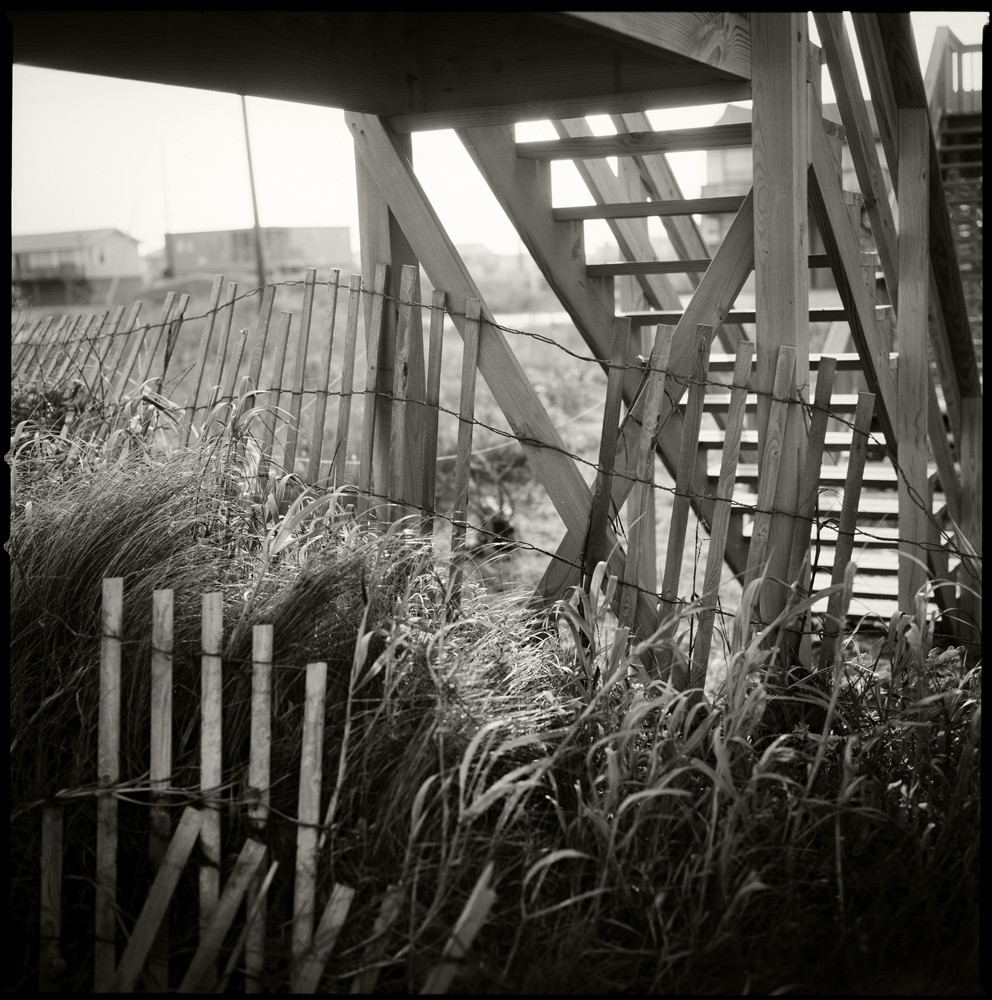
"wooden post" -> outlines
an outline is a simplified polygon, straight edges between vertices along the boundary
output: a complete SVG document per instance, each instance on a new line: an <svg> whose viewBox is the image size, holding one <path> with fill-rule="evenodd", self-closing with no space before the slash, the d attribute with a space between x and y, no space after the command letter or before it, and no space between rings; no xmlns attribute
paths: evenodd
<svg viewBox="0 0 992 1000"><path fill-rule="evenodd" d="M432 297L429 348L424 407L424 468L423 489L420 499L422 514L422 531L429 536L433 534L437 461L437 444L443 337L445 314L445 292L435 288Z"/></svg>
<svg viewBox="0 0 992 1000"><path fill-rule="evenodd" d="M300 769L296 869L292 939L293 968L291 974L291 992L297 992L297 983L304 957L311 946L315 915L316 881L317 872L323 739L327 662L316 662L306 665L306 692Z"/></svg>
<svg viewBox="0 0 992 1000"><path fill-rule="evenodd" d="M399 311L393 348L393 374L391 392L391 433L390 437L388 494L394 522L409 514L408 502L421 492L423 483L418 483L418 489L413 489L414 467L420 464L420 454L411 454L406 428L414 409L407 404L409 392L409 362L414 322L419 323L419 269L412 265L403 265L401 282Z"/></svg>
<svg viewBox="0 0 992 1000"><path fill-rule="evenodd" d="M752 43L754 214L759 463L765 447L779 348L785 345L795 349L795 384L804 385L809 381L808 255L807 182L809 121L806 83L809 50L806 12L755 12L751 17ZM805 426L799 406L792 406L787 417L782 440L782 473L773 499L777 512L771 519L768 544L770 586L763 587L759 606L762 621L769 622L785 607L787 578L799 484L805 451Z"/></svg>
<svg viewBox="0 0 992 1000"><path fill-rule="evenodd" d="M253 625L252 701L249 774L247 794L253 799L249 809L249 817L256 835L262 839L267 821L270 799L271 727L273 624ZM245 962L245 993L261 993L265 959L266 901L257 877L248 888L247 907L252 916L246 927Z"/></svg>
<svg viewBox="0 0 992 1000"><path fill-rule="evenodd" d="M389 300L384 311L377 363L376 401L376 419L367 425L366 434L374 426L374 482L383 486L388 482L389 447L391 436L391 411L389 396L392 386L395 342L403 265L413 265L419 269L419 263L410 243L398 222L356 144L355 157L362 273L370 277L382 263L389 266L388 283L383 292ZM409 376L409 392L413 398L423 399L424 367L421 323L418 310L411 345ZM419 423L414 421L407 429L407 446L414 455L420 451ZM412 135L395 135L395 141L403 157L412 163ZM367 346L371 343L369 339L373 316L373 304L367 301L365 314Z"/></svg>
<svg viewBox="0 0 992 1000"><path fill-rule="evenodd" d="M172 715L173 591L156 589L153 593L150 726L151 736L150 763L150 782L153 798L149 851L153 871L158 872L171 839L171 824L166 795L172 772ZM153 992L168 992L168 925L164 922L149 954L146 975L146 987Z"/></svg>
<svg viewBox="0 0 992 1000"><path fill-rule="evenodd" d="M222 678L221 653L223 626L223 594L217 592L202 595L201 646L201 764L200 790L205 800L200 836L203 859L199 875L200 897L199 923L201 940L209 925L220 894L221 864L220 788L222 781Z"/></svg>
<svg viewBox="0 0 992 1000"><path fill-rule="evenodd" d="M349 298L344 355L343 359L334 451L331 464L330 479L332 489L345 484L349 449L350 419L354 380L354 374L358 324L363 279L361 275L352 275L349 290Z"/></svg>
<svg viewBox="0 0 992 1000"><path fill-rule="evenodd" d="M96 880L94 986L95 992L107 992L113 980L116 963L115 927L116 915L117 804L113 788L120 779L119 761L121 694L121 642L123 595L123 578L116 577L103 580L98 748L98 781L101 791L97 804Z"/></svg>
<svg viewBox="0 0 992 1000"><path fill-rule="evenodd" d="M910 614L915 606L915 596L927 581L926 540L931 509L927 470L928 387L930 383L928 340L928 278L930 269L928 228L929 122L925 108L907 108L898 112L899 182L898 268L900 277L898 289L897 330L898 367L897 422L899 477L899 610Z"/></svg>

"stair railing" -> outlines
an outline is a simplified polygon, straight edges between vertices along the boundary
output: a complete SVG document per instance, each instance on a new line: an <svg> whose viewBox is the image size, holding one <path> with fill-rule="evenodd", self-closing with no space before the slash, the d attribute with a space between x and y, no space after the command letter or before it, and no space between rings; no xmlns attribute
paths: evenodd
<svg viewBox="0 0 992 1000"><path fill-rule="evenodd" d="M949 113L980 113L982 108L982 48L980 44L964 45L948 27L938 27L923 81L933 130L938 135L942 116Z"/></svg>

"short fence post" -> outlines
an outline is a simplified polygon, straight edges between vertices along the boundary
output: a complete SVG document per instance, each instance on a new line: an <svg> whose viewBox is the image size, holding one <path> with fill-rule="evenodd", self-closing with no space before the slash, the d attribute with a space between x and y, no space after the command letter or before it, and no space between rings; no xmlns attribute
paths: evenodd
<svg viewBox="0 0 992 1000"><path fill-rule="evenodd" d="M120 776L119 763L121 693L121 642L123 595L123 577L105 578L103 584L98 752L98 780L100 792L97 802L97 851L95 920L96 928L94 986L95 992L107 992L113 980L116 964L115 924L117 839L117 804L113 789Z"/></svg>
<svg viewBox="0 0 992 1000"><path fill-rule="evenodd" d="M61 805L49 805L44 808L42 818L41 863L41 914L40 923L39 992L56 992L59 979L65 969L65 963L61 956L60 946L61 930L61 901L63 846L63 813Z"/></svg>

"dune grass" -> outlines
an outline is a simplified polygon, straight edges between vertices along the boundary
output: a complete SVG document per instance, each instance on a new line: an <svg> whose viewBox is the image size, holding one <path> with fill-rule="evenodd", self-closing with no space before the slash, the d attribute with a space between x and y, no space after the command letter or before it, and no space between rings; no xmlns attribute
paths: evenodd
<svg viewBox="0 0 992 1000"><path fill-rule="evenodd" d="M64 809L63 989L86 993L92 988L95 799L100 583L107 575L125 578L118 908L121 940L133 927L152 880L148 852L148 725L151 594L162 587L175 591L173 782L175 811L198 799L200 594L222 592L225 624L223 864L226 872L251 829L247 815L251 626L265 621L275 625L271 813L264 839L280 866L269 895L267 991L283 991L288 979L305 664L328 662L318 908L339 882L356 890L353 906L321 984L323 992L347 992L370 964L366 949L385 893L398 886L399 910L374 959L378 992L420 991L482 872L491 864L496 901L459 972L455 988L465 993L978 994L981 672L962 647L937 649L924 611L897 617L873 646L848 635L818 672L784 674L773 651L794 621L789 615L756 636L730 635L726 676L704 694L642 679L640 646L618 630L600 590L616 585L598 572L592 590L561 603L551 624L533 622L523 605L467 582L457 614L450 605L448 565L412 530L366 531L341 513L339 498L303 491L292 504L277 502L278 479L251 485L238 462L238 435L163 452L152 434L126 433L97 447L36 423L19 426L10 456L17 480L11 525L11 909L8 991L32 989L37 978L40 887L38 864L42 805L58 800ZM170 922L172 975L181 977L196 943L194 871L181 880Z"/></svg>

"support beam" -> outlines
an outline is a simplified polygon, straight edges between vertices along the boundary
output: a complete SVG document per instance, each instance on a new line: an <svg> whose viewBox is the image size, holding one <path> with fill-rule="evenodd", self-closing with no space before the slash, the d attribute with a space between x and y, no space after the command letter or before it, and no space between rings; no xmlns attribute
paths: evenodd
<svg viewBox="0 0 992 1000"><path fill-rule="evenodd" d="M589 522L592 497L559 432L546 411L487 306L483 305L478 367L517 438L521 441L535 472L569 531L582 537ZM373 115L345 114L345 119L360 155L369 167L380 190L389 191L390 209L422 263L433 286L446 290L450 316L461 334L465 329L466 299L482 297L411 169L410 161L402 156L396 144L397 137L388 132L382 121ZM637 607L637 627L649 635L654 626L654 607L642 594ZM608 538L611 573L623 578L624 552L613 536ZM505 138L512 145L512 135Z"/></svg>
<svg viewBox="0 0 992 1000"><path fill-rule="evenodd" d="M927 209L929 124L926 109L901 109L898 120L900 175L898 191L899 215L898 263L900 276L897 331L898 368L897 373L898 394L897 429L899 444L899 608L910 614L915 606L915 596L926 583L926 550L932 506L927 473L927 455L929 356L927 341L929 253Z"/></svg>
<svg viewBox="0 0 992 1000"><path fill-rule="evenodd" d="M806 85L809 53L806 12L769 13L752 13L753 146L757 377L758 396L759 463L767 434L779 347L795 348L795 383L801 386L809 383L808 256L807 184L809 116ZM790 406L782 437L781 463L767 545L768 581L762 589L759 607L762 621L770 622L785 607L787 578L799 493L799 478L805 459L806 429L799 406Z"/></svg>

